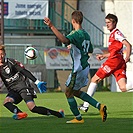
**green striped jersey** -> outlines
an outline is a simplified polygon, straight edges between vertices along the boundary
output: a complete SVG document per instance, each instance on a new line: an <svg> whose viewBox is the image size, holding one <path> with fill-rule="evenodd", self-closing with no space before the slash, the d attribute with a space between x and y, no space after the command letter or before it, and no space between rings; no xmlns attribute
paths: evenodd
<svg viewBox="0 0 133 133"><path fill-rule="evenodd" d="M73 72L76 72L80 70L84 69L89 65L88 61L89 57L88 53L92 53L93 52L93 48L91 42L89 34L83 29L80 29L76 31L75 30L71 31L71 33L66 36L69 40L71 45L71 49L70 52L73 63Z"/></svg>

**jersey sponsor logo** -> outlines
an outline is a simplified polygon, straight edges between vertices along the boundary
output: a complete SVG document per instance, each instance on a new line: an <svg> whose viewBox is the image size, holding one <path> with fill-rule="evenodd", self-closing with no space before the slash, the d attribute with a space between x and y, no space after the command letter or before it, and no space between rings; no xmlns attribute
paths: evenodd
<svg viewBox="0 0 133 133"><path fill-rule="evenodd" d="M17 80L18 78L19 80L19 73L16 73L15 75L5 80L8 82L12 82Z"/></svg>

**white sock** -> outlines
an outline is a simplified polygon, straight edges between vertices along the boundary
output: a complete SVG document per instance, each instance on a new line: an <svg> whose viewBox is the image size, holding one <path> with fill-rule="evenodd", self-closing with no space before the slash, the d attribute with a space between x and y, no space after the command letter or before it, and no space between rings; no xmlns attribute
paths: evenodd
<svg viewBox="0 0 133 133"><path fill-rule="evenodd" d="M92 82L91 82L88 88L87 93L89 95L92 97L94 94L96 90L97 84ZM89 107L89 103L88 102L84 102L83 106L85 107Z"/></svg>

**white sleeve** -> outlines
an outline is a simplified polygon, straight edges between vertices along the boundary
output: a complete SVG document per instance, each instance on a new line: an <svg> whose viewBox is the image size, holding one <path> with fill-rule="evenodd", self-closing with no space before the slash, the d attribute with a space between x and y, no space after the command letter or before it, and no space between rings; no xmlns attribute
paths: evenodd
<svg viewBox="0 0 133 133"><path fill-rule="evenodd" d="M115 32L115 39L121 42L125 39L126 39L124 35L123 35L119 30Z"/></svg>

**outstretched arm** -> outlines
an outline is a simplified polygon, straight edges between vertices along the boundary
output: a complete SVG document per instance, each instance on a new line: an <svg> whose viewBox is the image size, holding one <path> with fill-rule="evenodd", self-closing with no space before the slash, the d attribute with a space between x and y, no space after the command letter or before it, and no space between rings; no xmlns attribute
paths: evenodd
<svg viewBox="0 0 133 133"><path fill-rule="evenodd" d="M46 17L44 19L44 23L50 27L53 32L60 41L65 44L69 44L70 43L69 40L70 39L68 39L59 31L58 30L52 23L50 19Z"/></svg>
<svg viewBox="0 0 133 133"><path fill-rule="evenodd" d="M24 70L23 68L20 72L27 77L34 82L37 80L33 75L31 72L24 68Z"/></svg>
<svg viewBox="0 0 133 133"><path fill-rule="evenodd" d="M31 72L24 68L24 70L23 68L20 72L34 82L37 86L40 92L41 93L46 92L46 88L47 90L46 85L47 83L46 82L42 82L35 78Z"/></svg>

